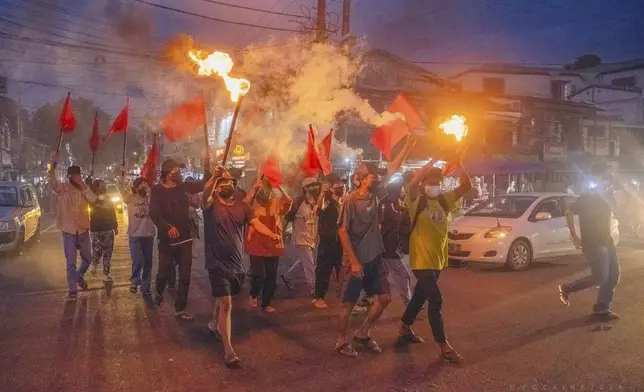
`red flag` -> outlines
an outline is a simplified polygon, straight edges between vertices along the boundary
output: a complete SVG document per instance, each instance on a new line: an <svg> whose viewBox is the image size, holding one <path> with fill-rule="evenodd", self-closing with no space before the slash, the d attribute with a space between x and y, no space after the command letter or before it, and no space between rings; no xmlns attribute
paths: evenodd
<svg viewBox="0 0 644 392"><path fill-rule="evenodd" d="M275 154L270 154L264 163L261 169L260 174L267 178L273 187L277 188L283 184L283 178L282 173L280 167L279 159Z"/></svg>
<svg viewBox="0 0 644 392"><path fill-rule="evenodd" d="M58 122L61 132L65 133L69 133L73 132L76 127L77 123L76 119L72 111L70 99L71 93L68 93L68 95L63 106Z"/></svg>
<svg viewBox="0 0 644 392"><path fill-rule="evenodd" d="M371 140L372 144L377 147L386 159L390 161L392 148L409 133L409 128L413 129L422 125L423 123L418 113L403 94L399 93L398 95L388 108L388 112L393 113L399 113L405 115L405 120L397 119L392 122L376 128Z"/></svg>
<svg viewBox="0 0 644 392"><path fill-rule="evenodd" d="M314 130L310 125L308 137L307 152L300 166L301 171L307 176L311 177L316 175L322 170L318 153L316 149Z"/></svg>
<svg viewBox="0 0 644 392"><path fill-rule="evenodd" d="M333 131L332 129L329 133L322 141L318 146L319 156L319 160L320 166L325 176L330 174L332 170L332 166L330 158Z"/></svg>
<svg viewBox="0 0 644 392"><path fill-rule="evenodd" d="M171 112L164 116L161 120L161 128L169 141L175 142L193 134L197 127L206 124L204 100L201 95L191 101L188 101L177 107Z"/></svg>
<svg viewBox="0 0 644 392"><path fill-rule="evenodd" d="M109 130L105 138L107 140L113 133L120 132L127 132L129 125L129 98L127 98L126 106L122 109Z"/></svg>
<svg viewBox="0 0 644 392"><path fill-rule="evenodd" d="M99 148L100 142L99 129L98 118L97 120L98 113L96 112L91 136L89 140L89 147L92 152L96 152Z"/></svg>
<svg viewBox="0 0 644 392"><path fill-rule="evenodd" d="M144 165L141 171L141 176L147 179L149 185L154 185L156 181L156 164L159 154L157 140L155 136L154 141L152 146L148 152Z"/></svg>
<svg viewBox="0 0 644 392"><path fill-rule="evenodd" d="M455 163L447 162L444 167L443 170L443 174L445 177L449 177L450 176L455 172L458 167L459 166Z"/></svg>

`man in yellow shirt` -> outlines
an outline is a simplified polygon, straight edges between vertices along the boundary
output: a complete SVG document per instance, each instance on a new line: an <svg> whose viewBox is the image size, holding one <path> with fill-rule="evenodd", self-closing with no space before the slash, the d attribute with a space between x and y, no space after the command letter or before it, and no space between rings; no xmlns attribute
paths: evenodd
<svg viewBox="0 0 644 392"><path fill-rule="evenodd" d="M457 352L451 347L446 338L441 311L442 298L438 283L440 273L448 264L448 246L447 235L449 214L456 208L458 200L464 196L472 187L470 177L459 163L461 173L460 186L452 191L443 193L440 186L444 176L442 170L433 166L431 161L426 166L415 172L407 185L409 212L412 226L410 237L409 252L411 269L417 280L413 295L401 319L402 323L399 333L401 340L422 344L423 339L414 333L411 327L426 301L428 302L428 315L434 338L441 350L441 358L447 362L457 362L460 358Z"/></svg>

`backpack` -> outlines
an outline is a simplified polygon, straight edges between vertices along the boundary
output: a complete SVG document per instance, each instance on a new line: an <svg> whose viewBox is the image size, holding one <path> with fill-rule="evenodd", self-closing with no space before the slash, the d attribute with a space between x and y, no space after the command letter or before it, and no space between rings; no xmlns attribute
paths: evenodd
<svg viewBox="0 0 644 392"><path fill-rule="evenodd" d="M448 205L444 195L441 193L435 198L429 198L426 194L419 195L420 199L413 220L409 218L409 214L406 214L401 223L399 234L402 253L408 256L410 251L409 247L411 234L416 225L421 212L427 208L428 202L430 200L437 200L445 212L445 213L449 213Z"/></svg>

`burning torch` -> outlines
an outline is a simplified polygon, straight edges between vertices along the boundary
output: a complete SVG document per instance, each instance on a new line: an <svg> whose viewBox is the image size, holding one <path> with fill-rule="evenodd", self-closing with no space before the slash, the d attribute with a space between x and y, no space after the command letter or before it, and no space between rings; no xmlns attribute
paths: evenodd
<svg viewBox="0 0 644 392"><path fill-rule="evenodd" d="M458 115L453 115L445 121L439 125L439 128L442 129L445 135L453 135L455 138L457 143L456 152L456 156L460 157L460 153L462 153L462 141L468 133L469 128L466 124L466 117ZM444 171L445 175L448 175L456 169L456 165L447 163L445 166Z"/></svg>

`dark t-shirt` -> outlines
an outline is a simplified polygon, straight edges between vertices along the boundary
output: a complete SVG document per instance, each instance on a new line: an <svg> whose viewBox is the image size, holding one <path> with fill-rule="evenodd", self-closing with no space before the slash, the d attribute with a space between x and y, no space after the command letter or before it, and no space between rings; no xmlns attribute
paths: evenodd
<svg viewBox="0 0 644 392"><path fill-rule="evenodd" d="M611 224L612 212L609 202L604 196L594 193L583 193L569 208L574 214L579 215L579 225L581 238L583 247L589 247L607 245L611 245L613 242L611 235Z"/></svg>
<svg viewBox="0 0 644 392"><path fill-rule="evenodd" d="M231 205L220 203L216 198L210 209L204 211L204 227L205 261L206 269L220 269L224 275L233 277L244 272L243 261L243 242L244 228L253 218L253 211L249 205L240 201L235 201Z"/></svg>
<svg viewBox="0 0 644 392"><path fill-rule="evenodd" d="M319 240L320 246L327 246L336 245L339 243L338 232L338 220L341 206L340 206L339 202L332 198L328 198L324 207L319 212L319 219L318 223L319 227Z"/></svg>
<svg viewBox="0 0 644 392"><path fill-rule="evenodd" d="M401 247L400 236L400 228L402 221L405 216L406 212L403 211L398 202L385 199L381 202L380 208L381 220L381 232L385 251L384 252L383 257L387 259L399 259L403 256Z"/></svg>
<svg viewBox="0 0 644 392"><path fill-rule="evenodd" d="M150 209L149 213L151 218L158 230L158 240L161 245L168 245L177 244L188 241L192 239L191 230L192 223L189 210L190 206L188 194L192 194L202 192L204 185L204 181L190 181L188 182L182 182L171 188L167 188L160 184L155 185L151 190L150 201ZM169 237L168 231L172 226L176 227L179 233L179 237L174 239Z"/></svg>
<svg viewBox="0 0 644 392"><path fill-rule="evenodd" d="M365 264L375 260L379 256L383 254L384 248L379 226L380 222L379 215L379 199L375 196L370 194L361 196L356 191L348 195L342 206L339 219L339 227L346 229L348 234L355 254L360 264Z"/></svg>

